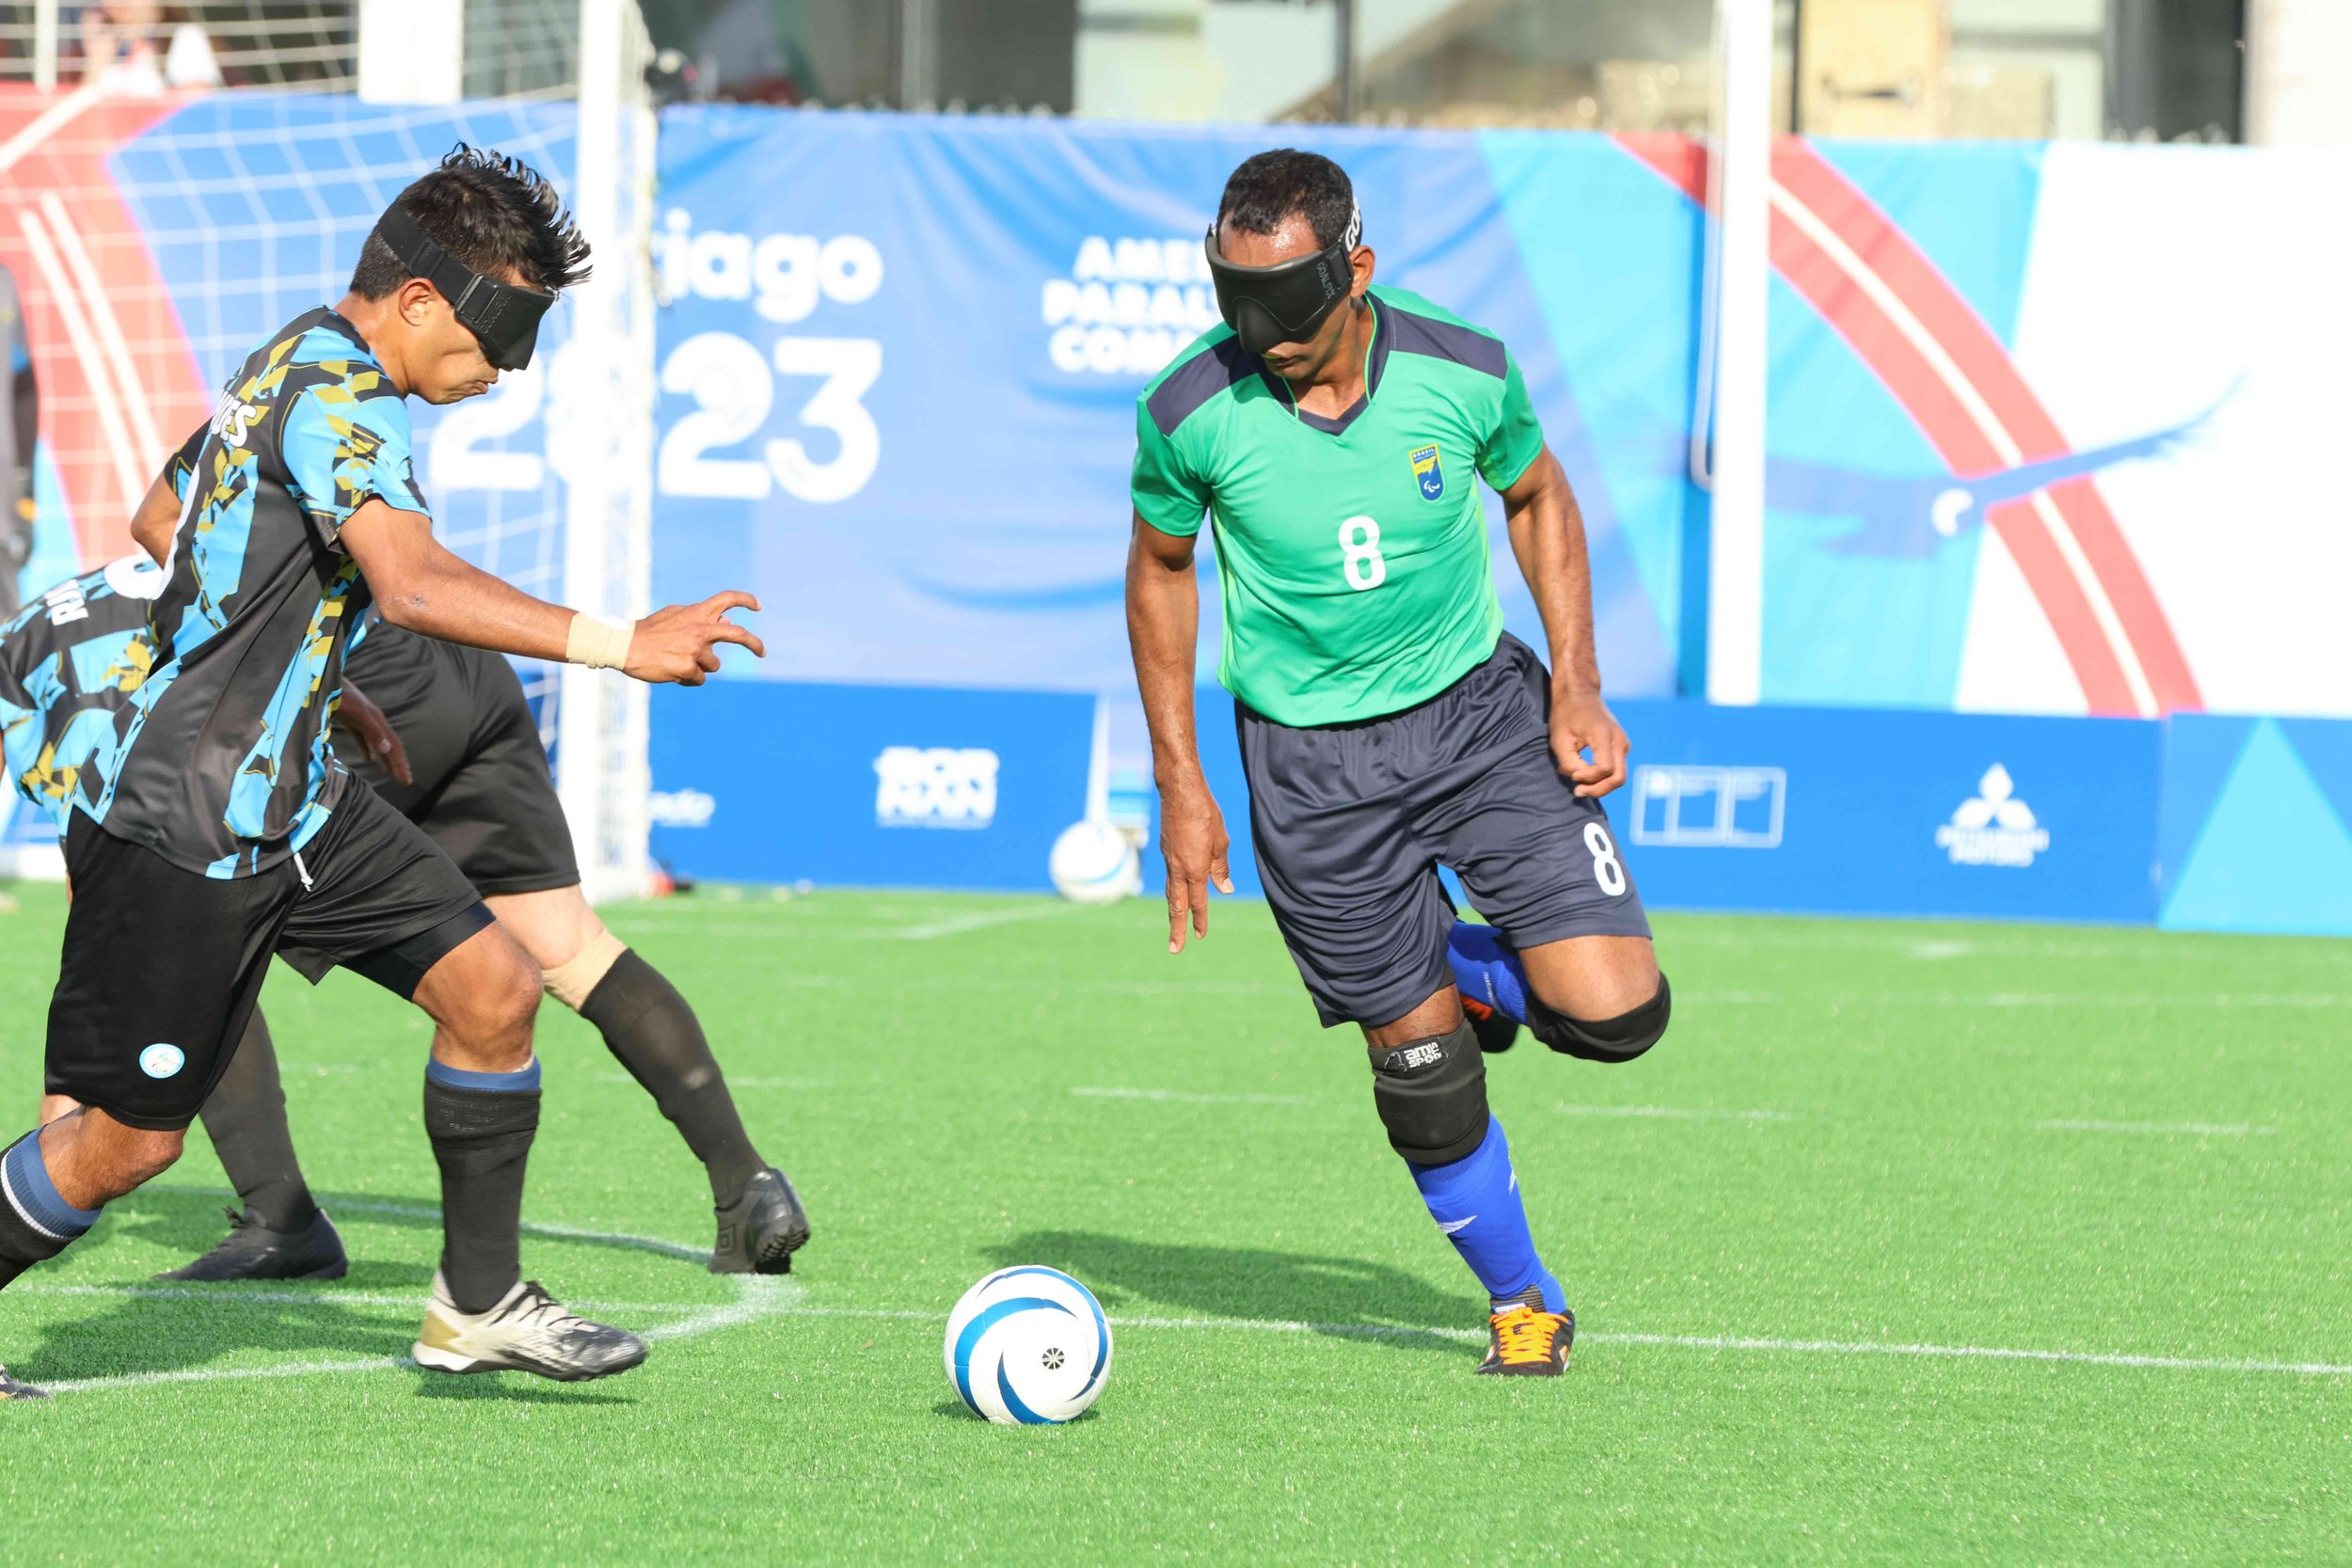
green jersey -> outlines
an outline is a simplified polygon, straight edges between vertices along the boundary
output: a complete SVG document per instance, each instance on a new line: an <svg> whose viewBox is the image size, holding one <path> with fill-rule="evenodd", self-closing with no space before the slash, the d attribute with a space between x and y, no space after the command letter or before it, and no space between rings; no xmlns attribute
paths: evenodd
<svg viewBox="0 0 2352 1568"><path fill-rule="evenodd" d="M1336 420L1297 409L1288 389L1222 325L1201 336L1145 389L1139 400L1132 499L1142 521L1171 535L1196 534L1205 509L1212 522L1224 608L1220 682L1248 706L1282 724L1304 726L1380 718L1432 697L1493 654L1502 627L1482 501L1470 469L1499 490L1515 483L1542 449L1542 436L1518 367L1499 340L1407 292L1375 286L1364 397Z"/></svg>

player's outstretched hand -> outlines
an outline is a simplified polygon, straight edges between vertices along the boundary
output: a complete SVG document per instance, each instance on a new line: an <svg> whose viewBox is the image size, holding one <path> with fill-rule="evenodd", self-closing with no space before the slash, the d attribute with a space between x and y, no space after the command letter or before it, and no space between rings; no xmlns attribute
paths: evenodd
<svg viewBox="0 0 2352 1568"><path fill-rule="evenodd" d="M1550 738L1557 765L1573 784L1579 797L1597 798L1614 790L1626 781L1629 740L1597 691L1554 687L1550 719ZM1593 760L1586 762L1581 752L1589 747Z"/></svg>
<svg viewBox="0 0 2352 1568"><path fill-rule="evenodd" d="M725 618L735 609L760 610L753 594L728 590L691 606L669 606L636 622L624 668L626 673L642 681L698 686L721 667L717 644L731 643L749 648L756 657L765 657L764 643L755 634Z"/></svg>
<svg viewBox="0 0 2352 1568"><path fill-rule="evenodd" d="M1229 896L1233 892L1229 866L1230 837L1215 800L1204 785L1165 798L1160 835L1167 868L1166 890L1169 917L1169 953L1183 952L1190 927L1191 933L1205 939L1208 929L1208 891L1211 884Z"/></svg>

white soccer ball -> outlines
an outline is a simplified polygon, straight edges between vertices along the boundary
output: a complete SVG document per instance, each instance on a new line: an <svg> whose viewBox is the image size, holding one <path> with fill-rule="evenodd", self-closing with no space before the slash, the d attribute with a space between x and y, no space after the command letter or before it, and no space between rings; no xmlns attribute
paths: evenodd
<svg viewBox="0 0 2352 1568"><path fill-rule="evenodd" d="M1104 1384L1112 1357L1112 1335L1099 1302L1087 1288L1067 1274L1048 1267L1031 1265L1003 1269L983 1278L959 1300L948 1322L943 1349L948 1378L966 1406L996 1424L1057 1424L1073 1418L1093 1405Z"/></svg>
<svg viewBox="0 0 2352 1568"><path fill-rule="evenodd" d="M1064 897L1081 904L1110 904L1139 891L1141 882L1139 860L1136 847L1125 832L1106 822L1089 820L1073 824L1058 836L1049 857L1049 871L1054 885Z"/></svg>

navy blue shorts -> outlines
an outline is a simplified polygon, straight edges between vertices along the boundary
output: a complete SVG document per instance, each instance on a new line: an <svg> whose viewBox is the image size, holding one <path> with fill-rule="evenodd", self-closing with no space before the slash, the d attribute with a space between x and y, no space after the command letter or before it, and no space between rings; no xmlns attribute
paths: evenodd
<svg viewBox="0 0 2352 1568"><path fill-rule="evenodd" d="M1579 797L1554 763L1549 737L1549 678L1538 657L1522 642L1505 634L1491 657L1436 697L1398 713L1361 722L1303 728L1285 726L1235 704L1257 862L1277 922L1325 1024L1391 1022L1454 982L1445 951L1455 912L1436 871L1442 864L1458 874L1475 908L1518 948L1589 935L1650 936L1643 905L1599 801Z"/></svg>

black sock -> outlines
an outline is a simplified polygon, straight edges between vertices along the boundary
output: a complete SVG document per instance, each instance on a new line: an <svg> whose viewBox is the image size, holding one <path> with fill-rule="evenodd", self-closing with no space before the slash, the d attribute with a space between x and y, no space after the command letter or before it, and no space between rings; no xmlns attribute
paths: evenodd
<svg viewBox="0 0 2352 1568"><path fill-rule="evenodd" d="M95 1223L99 1212L73 1209L59 1196L45 1168L38 1131L27 1134L0 1154L0 1290L34 1264L57 1255Z"/></svg>
<svg viewBox="0 0 2352 1568"><path fill-rule="evenodd" d="M596 1027L613 1054L658 1103L707 1170L715 1204L723 1207L739 1196L745 1184L766 1165L753 1146L693 1011L674 985L632 950L625 950L579 1008L580 1016Z"/></svg>
<svg viewBox="0 0 2352 1568"><path fill-rule="evenodd" d="M498 1304L519 1279L519 1215L528 1156L538 1124L541 1100L538 1063L512 1074L477 1073L448 1068L437 1060L429 1063L424 1092L424 1122L441 1172L445 1239L440 1266L453 1303L462 1313L480 1313Z"/></svg>
<svg viewBox="0 0 2352 1568"><path fill-rule="evenodd" d="M294 1233L307 1229L318 1212L292 1143L278 1065L266 1023L257 1007L233 1054L229 1067L199 1113L218 1157L246 1211L272 1231Z"/></svg>

